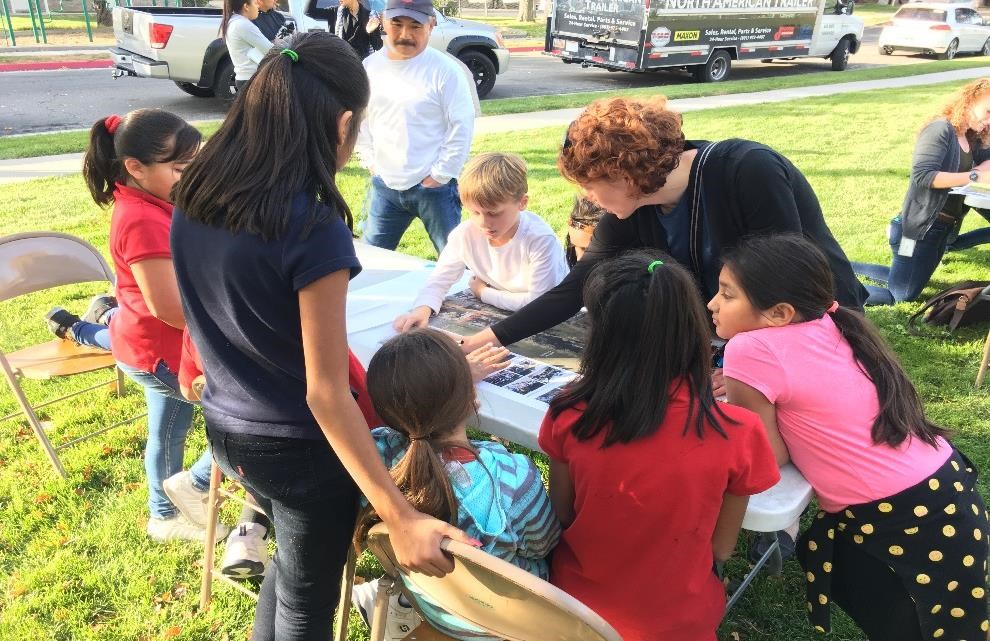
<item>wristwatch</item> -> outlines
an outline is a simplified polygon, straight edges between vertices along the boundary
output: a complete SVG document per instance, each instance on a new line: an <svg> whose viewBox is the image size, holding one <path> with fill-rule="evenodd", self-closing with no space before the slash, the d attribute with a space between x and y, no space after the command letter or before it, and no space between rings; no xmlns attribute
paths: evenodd
<svg viewBox="0 0 990 641"><path fill-rule="evenodd" d="M979 180L979 172L975 170L974 170L969 173L968 179L969 177L970 182L978 182Z"/></svg>

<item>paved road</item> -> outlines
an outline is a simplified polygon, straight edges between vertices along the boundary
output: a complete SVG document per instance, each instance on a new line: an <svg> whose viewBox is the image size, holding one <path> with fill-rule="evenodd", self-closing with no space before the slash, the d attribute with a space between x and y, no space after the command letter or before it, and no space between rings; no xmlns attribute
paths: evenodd
<svg viewBox="0 0 990 641"><path fill-rule="evenodd" d="M98 118L109 113L123 113L141 107L161 107L191 120L220 118L224 112L224 106L219 100L194 98L183 93L170 82L133 78L112 79L108 69L44 72L10 72L0 74L0 134L24 133L88 127ZM489 97L498 98L555 94L686 83L691 80L683 72L662 72L650 74L613 73L598 69L585 69L536 54L515 54L509 72L500 77ZM733 79L752 79L804 73L830 73L828 60L808 59L768 64L744 63L734 66ZM876 30L870 29L860 53L853 57L849 68L860 68L884 64L900 64L920 61L918 56L900 55L880 57L875 50Z"/></svg>

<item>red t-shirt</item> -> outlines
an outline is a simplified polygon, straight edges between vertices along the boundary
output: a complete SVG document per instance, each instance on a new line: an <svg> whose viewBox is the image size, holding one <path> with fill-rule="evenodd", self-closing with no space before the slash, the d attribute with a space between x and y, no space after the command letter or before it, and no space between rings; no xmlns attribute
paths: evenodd
<svg viewBox="0 0 990 641"><path fill-rule="evenodd" d="M370 429L381 426L382 422L376 413L367 390L366 381L366 372L362 364L349 349L349 384L356 401ZM191 388L194 380L203 373L203 367L198 353L187 330L182 332L182 350L178 376L180 387Z"/></svg>
<svg viewBox="0 0 990 641"><path fill-rule="evenodd" d="M567 464L574 488L575 520L564 531L551 559L551 582L589 606L613 626L626 641L713 641L725 607L725 589L713 572L712 537L725 493L743 496L765 491L779 480L779 471L759 417L748 410L724 404L719 406L739 424L722 423L727 439L708 427L700 440L692 427L682 436L689 405L684 386L673 395L664 422L652 436L602 449L604 431L588 441L578 441L570 432L585 405L569 408L552 420L548 412L540 429L539 445L552 459Z"/></svg>
<svg viewBox="0 0 990 641"><path fill-rule="evenodd" d="M132 273L132 266L141 261L160 258L171 259L169 237L173 205L142 191L117 182L114 194L114 204L109 238L110 250L116 273L116 293L119 309L109 327L114 360L145 372L153 372L159 362L163 361L174 374L178 372L183 332L152 316Z"/></svg>

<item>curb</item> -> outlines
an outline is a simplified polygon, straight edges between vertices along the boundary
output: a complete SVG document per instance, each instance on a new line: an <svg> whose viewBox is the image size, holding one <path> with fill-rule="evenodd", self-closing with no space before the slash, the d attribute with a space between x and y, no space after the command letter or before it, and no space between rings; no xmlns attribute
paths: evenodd
<svg viewBox="0 0 990 641"><path fill-rule="evenodd" d="M68 69L96 69L111 68L114 64L109 60L90 60L88 61L55 61L33 62L4 63L0 65L0 72L27 71L38 71Z"/></svg>

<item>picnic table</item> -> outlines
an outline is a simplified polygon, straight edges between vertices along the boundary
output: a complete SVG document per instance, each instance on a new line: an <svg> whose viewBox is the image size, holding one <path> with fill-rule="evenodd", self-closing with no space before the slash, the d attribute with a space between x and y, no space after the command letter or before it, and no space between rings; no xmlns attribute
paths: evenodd
<svg viewBox="0 0 990 641"><path fill-rule="evenodd" d="M391 324L396 316L409 310L420 288L432 272L433 263L411 256L374 247L358 242L355 247L364 270L350 282L347 306L348 345L366 367L382 342L395 334ZM479 429L539 452L538 431L547 409L546 404L483 381L478 385ZM781 480L771 489L751 497L743 523L743 529L764 533L782 530L796 521L812 498L812 488L794 465L787 464L781 468ZM779 562L779 551L774 543L732 597L727 607L731 606L763 565L775 557ZM457 291L467 288L468 274L450 290Z"/></svg>

